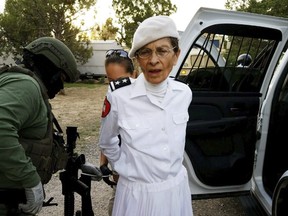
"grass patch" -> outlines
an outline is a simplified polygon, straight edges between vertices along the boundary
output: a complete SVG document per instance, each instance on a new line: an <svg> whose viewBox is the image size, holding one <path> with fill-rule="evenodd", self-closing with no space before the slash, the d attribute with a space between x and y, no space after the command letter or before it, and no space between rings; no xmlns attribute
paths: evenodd
<svg viewBox="0 0 288 216"><path fill-rule="evenodd" d="M89 89L97 88L104 85L103 83L87 82L76 82L74 83L66 83L64 84L64 88L78 87L91 88Z"/></svg>

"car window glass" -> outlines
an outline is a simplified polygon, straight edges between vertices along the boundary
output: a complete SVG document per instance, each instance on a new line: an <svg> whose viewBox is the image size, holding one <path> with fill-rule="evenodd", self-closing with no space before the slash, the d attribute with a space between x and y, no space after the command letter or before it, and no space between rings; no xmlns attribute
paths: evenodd
<svg viewBox="0 0 288 216"><path fill-rule="evenodd" d="M242 27L237 28L231 25L221 25L210 27L204 30L191 47L190 51L187 55L180 72L177 78L187 83L193 91L242 92L259 92L268 67L273 54L279 40L281 40L281 35L279 32L264 28L251 29ZM241 55L247 56L247 59L241 63L240 59ZM248 61L248 55L251 59Z"/></svg>

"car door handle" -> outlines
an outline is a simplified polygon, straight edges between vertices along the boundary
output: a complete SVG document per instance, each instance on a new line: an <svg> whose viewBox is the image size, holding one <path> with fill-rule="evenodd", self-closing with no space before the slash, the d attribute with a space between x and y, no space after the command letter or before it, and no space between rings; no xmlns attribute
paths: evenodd
<svg viewBox="0 0 288 216"><path fill-rule="evenodd" d="M231 107L230 110L232 112L239 112L245 110L243 108L233 107Z"/></svg>

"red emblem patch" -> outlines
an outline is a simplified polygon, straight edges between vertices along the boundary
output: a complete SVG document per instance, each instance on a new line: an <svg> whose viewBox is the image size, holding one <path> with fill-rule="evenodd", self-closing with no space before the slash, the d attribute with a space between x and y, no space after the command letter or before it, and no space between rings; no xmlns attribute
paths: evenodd
<svg viewBox="0 0 288 216"><path fill-rule="evenodd" d="M111 104L110 103L107 99L107 97L105 97L105 98L102 110L102 117L101 115L102 118L106 117L109 113L111 108Z"/></svg>

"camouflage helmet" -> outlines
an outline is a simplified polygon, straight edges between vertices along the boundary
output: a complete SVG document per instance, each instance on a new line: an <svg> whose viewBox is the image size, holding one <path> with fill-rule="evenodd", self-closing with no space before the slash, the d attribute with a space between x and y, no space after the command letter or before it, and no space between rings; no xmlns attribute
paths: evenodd
<svg viewBox="0 0 288 216"><path fill-rule="evenodd" d="M32 53L36 55L42 55L49 59L55 66L61 69L65 72L68 77L68 82L74 82L78 79L79 75L79 71L77 69L76 61L74 56L70 49L62 42L60 40L50 37L42 37L35 40L29 44L25 47L23 48L25 49Z"/></svg>

